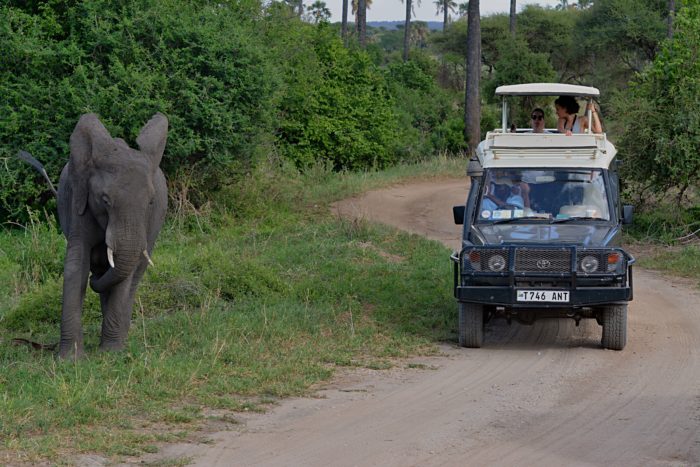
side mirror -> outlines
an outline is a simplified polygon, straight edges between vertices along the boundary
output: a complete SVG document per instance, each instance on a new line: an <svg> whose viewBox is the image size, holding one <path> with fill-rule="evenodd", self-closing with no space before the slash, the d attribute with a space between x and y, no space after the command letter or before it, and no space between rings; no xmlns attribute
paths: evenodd
<svg viewBox="0 0 700 467"><path fill-rule="evenodd" d="M483 168L481 164L478 159L470 159L467 166L467 175L473 177L478 177L483 175Z"/></svg>
<svg viewBox="0 0 700 467"><path fill-rule="evenodd" d="M625 226L626 225L632 224L633 220L633 214L634 206L632 205L623 205L623 211L622 222Z"/></svg>
<svg viewBox="0 0 700 467"><path fill-rule="evenodd" d="M462 205L458 205L460 206L453 206L453 213L454 221L456 225L463 225L464 223L465 210L466 206Z"/></svg>

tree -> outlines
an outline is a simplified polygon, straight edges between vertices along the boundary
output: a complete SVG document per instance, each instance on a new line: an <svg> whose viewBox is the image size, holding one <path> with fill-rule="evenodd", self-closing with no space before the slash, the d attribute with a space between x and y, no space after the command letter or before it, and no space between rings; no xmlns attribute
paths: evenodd
<svg viewBox="0 0 700 467"><path fill-rule="evenodd" d="M342 9L341 36L343 40L345 45L347 45L347 34L348 6L348 0L343 0Z"/></svg>
<svg viewBox="0 0 700 467"><path fill-rule="evenodd" d="M404 29L404 33L403 52L402 57L404 62L408 60L409 52L410 26L411 17L412 9L412 0L405 0L406 10L405 22Z"/></svg>
<svg viewBox="0 0 700 467"><path fill-rule="evenodd" d="M516 34L516 0L511 0L510 3L510 20L509 27L511 35L514 38Z"/></svg>
<svg viewBox="0 0 700 467"><path fill-rule="evenodd" d="M466 139L470 156L476 148L480 140L480 95L479 88L480 84L481 62L481 42L480 19L479 0L469 0L468 13L467 53L465 103L465 138Z"/></svg>
<svg viewBox="0 0 700 467"><path fill-rule="evenodd" d="M314 22L317 23L324 21L328 21L331 17L331 13L327 6L325 2L320 0L317 0L307 8Z"/></svg>
<svg viewBox="0 0 700 467"><path fill-rule="evenodd" d="M464 2L466 3L460 3L458 6L458 15L461 17L463 17L467 15L468 9L468 2Z"/></svg>
<svg viewBox="0 0 700 467"><path fill-rule="evenodd" d="M618 145L621 153L630 161L622 167L628 174L644 186L658 193L674 188L678 189L678 198L680 202L688 187L700 185L700 115L697 110L700 105L700 4L680 8L675 20L674 40L664 42L659 53L650 67L634 79L628 91L616 104L616 110L624 131Z"/></svg>
<svg viewBox="0 0 700 467"><path fill-rule="evenodd" d="M671 39L673 36L673 20L675 13L675 0L667 0L668 19L667 20L668 25L667 32L667 38Z"/></svg>
<svg viewBox="0 0 700 467"><path fill-rule="evenodd" d="M457 5L456 1L452 0L435 0L435 4L437 8L437 14L443 13L443 32L445 31L449 20L449 13L450 11L454 13L457 9Z"/></svg>
<svg viewBox="0 0 700 467"><path fill-rule="evenodd" d="M356 23L360 45L363 49L366 45L366 18L367 0L357 0L357 4Z"/></svg>

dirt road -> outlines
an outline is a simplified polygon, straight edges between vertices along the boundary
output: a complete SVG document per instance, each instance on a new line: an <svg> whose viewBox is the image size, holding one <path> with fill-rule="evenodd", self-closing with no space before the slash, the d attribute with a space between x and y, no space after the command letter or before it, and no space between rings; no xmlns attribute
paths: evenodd
<svg viewBox="0 0 700 467"><path fill-rule="evenodd" d="M700 464L700 293L687 285L677 284L654 273L637 269L635 276L635 299L630 306L628 344L621 353L600 349L601 328L591 319L576 327L573 321L553 320L525 326L498 321L488 324L483 349L466 349L443 345L444 356L419 360L421 364L388 371L363 371L340 376L332 386L319 392L316 398L287 400L264 415L249 416L239 428L214 434L208 444L183 444L167 447L160 458L190 457L196 466L649 466L683 466ZM437 239L453 248L459 244L459 228L452 224L451 206L465 201L466 180L443 180L417 183L371 192L336 206L346 216L363 216Z"/></svg>

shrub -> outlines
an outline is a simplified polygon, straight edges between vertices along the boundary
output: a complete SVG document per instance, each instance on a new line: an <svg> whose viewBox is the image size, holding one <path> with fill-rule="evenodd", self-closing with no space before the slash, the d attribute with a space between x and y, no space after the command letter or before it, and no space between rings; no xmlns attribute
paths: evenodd
<svg viewBox="0 0 700 467"><path fill-rule="evenodd" d="M223 2L215 4L184 0L113 2L102 0L66 1L51 2L40 7L0 7L0 109L5 121L0 127L0 157L11 158L19 148L27 149L45 164L52 179L56 180L60 169L68 158L68 138L81 113L96 112L113 135L122 137L132 144L143 124L158 110L171 120L168 143L162 166L169 175L184 165L202 164L213 167L225 167L232 162L248 164L272 128L274 74L261 44L250 40L250 2ZM36 207L44 202L46 187L30 169L12 160L0 174L0 217L26 220L24 204ZM217 177L225 176L224 172L212 170Z"/></svg>

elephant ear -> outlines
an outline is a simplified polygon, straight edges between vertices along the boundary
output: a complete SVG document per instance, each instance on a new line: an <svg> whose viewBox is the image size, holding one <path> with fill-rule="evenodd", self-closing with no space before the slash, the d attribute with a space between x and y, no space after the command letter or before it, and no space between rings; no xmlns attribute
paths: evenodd
<svg viewBox="0 0 700 467"><path fill-rule="evenodd" d="M106 155L113 148L114 143L110 134L95 114L86 114L81 116L70 138L70 166L69 175L71 183L73 204L72 211L83 215L87 206L88 196L88 186L90 171L98 158Z"/></svg>
<svg viewBox="0 0 700 467"><path fill-rule="evenodd" d="M138 146L141 152L145 153L151 160L154 171L159 165L163 155L167 139L168 121L167 117L160 113L156 113L144 126L136 140Z"/></svg>

